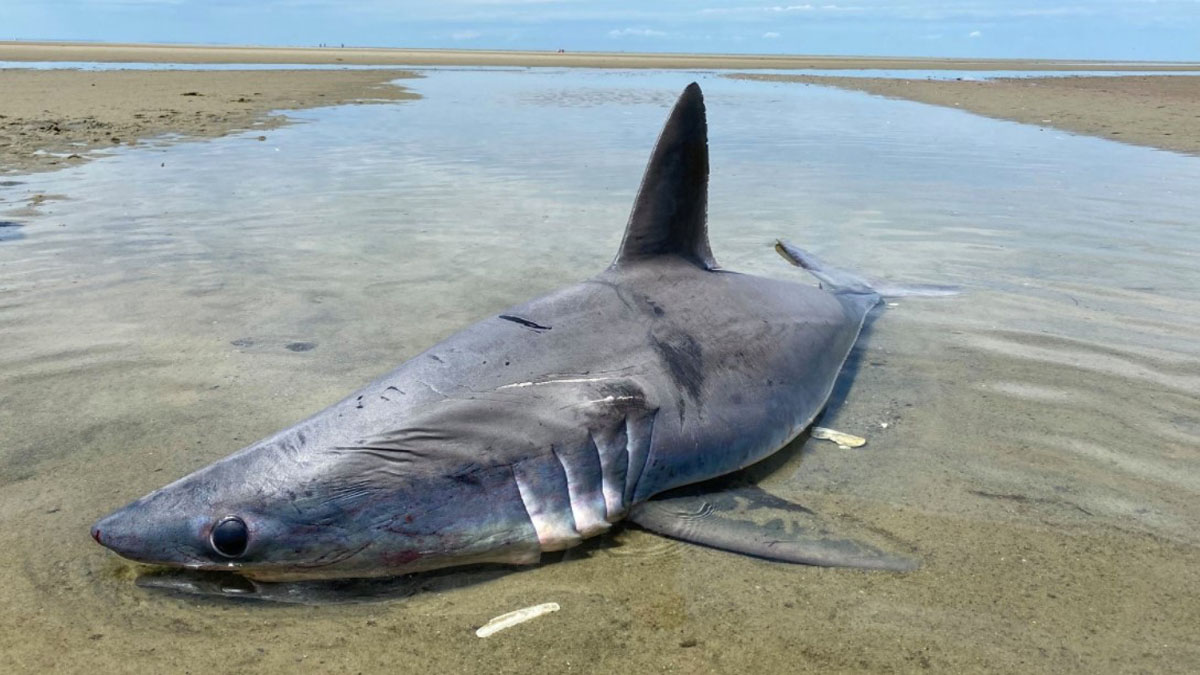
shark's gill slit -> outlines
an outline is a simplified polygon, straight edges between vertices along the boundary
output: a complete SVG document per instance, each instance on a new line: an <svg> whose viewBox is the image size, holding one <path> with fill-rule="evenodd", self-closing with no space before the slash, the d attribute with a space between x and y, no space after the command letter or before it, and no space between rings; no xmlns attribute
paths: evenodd
<svg viewBox="0 0 1200 675"><path fill-rule="evenodd" d="M600 483L601 479L598 453L587 446L595 444L589 442L587 445L571 447L569 446L557 447L553 449L566 474L567 480L567 490L577 530L585 538L601 533L609 528L603 497L600 493Z"/></svg>
<svg viewBox="0 0 1200 675"><path fill-rule="evenodd" d="M638 485L649 455L653 439L653 431L657 413L657 408L648 414L636 419L632 416L626 418L627 452L629 456L629 463L626 479L626 492L624 501L628 505L633 504L637 494Z"/></svg>
<svg viewBox="0 0 1200 675"><path fill-rule="evenodd" d="M614 429L607 430L598 435L592 433L592 442L598 449L598 454L602 472L602 491L606 506L607 520L611 523L616 522L623 518L628 506L624 499L624 489L627 481L628 457L626 431L626 423L623 419Z"/></svg>
<svg viewBox="0 0 1200 675"><path fill-rule="evenodd" d="M547 552L562 550L575 545L582 539L576 525L570 501L566 473L557 456L552 453L513 465L512 470L520 498L536 532L541 550Z"/></svg>

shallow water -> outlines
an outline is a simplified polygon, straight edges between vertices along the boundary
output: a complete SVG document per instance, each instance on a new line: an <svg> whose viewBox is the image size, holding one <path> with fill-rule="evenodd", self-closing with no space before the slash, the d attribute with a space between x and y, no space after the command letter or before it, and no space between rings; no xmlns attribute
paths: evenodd
<svg viewBox="0 0 1200 675"><path fill-rule="evenodd" d="M855 670L1192 671L1200 661L1200 451L1200 192L1200 159L846 91L657 72L437 70L406 84L425 96L419 101L310 110L291 114L307 123L204 142L116 149L109 157L60 172L13 178L1 187L0 265L0 669L4 671L381 670L548 672L641 669L750 672ZM786 449L763 485L823 513L846 515L910 543L925 565L906 575L788 566L697 548L627 528L535 569L431 579L382 602L314 607L168 595L134 585L135 570L89 540L87 527L96 517L330 403L456 329L531 296L591 275L612 259L645 160L671 102L691 77L699 77L708 99L712 161L710 216L713 251L727 269L799 279L770 248L783 235L835 263L897 281L962 285L967 293L951 299L900 299L876 319L824 424L870 439L860 451L816 440ZM563 610L481 641L472 631L495 615L547 601Z"/></svg>

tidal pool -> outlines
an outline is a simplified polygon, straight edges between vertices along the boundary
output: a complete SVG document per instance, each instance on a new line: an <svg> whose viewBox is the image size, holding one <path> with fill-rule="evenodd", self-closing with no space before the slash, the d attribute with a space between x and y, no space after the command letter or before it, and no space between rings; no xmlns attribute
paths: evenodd
<svg viewBox="0 0 1200 675"><path fill-rule="evenodd" d="M1194 671L1200 660L1200 296L1200 159L835 89L731 80L714 73L435 69L405 84L424 96L416 101L301 111L295 126L195 143L146 144L58 173L8 177L0 186L0 554L0 671L218 671L771 672L851 670ZM313 606L162 593L134 582L140 571L90 541L87 528L97 516L314 412L470 322L600 270L614 256L641 171L670 104L690 80L699 78L708 102L711 158L710 229L714 254L726 269L803 279L773 253L774 238L783 236L842 266L900 282L962 285L966 293L952 298L899 300L878 315L822 424L869 439L855 451L822 441L793 444L761 474L765 487L823 513L840 513L909 543L925 565L902 575L777 564L682 544L626 527L535 568L431 575L367 602ZM553 601L562 610L480 641L473 630L509 610Z"/></svg>

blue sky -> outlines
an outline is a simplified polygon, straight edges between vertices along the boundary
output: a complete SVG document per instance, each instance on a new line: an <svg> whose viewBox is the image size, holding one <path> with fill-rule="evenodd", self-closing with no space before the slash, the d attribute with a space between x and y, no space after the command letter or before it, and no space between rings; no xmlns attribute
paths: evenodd
<svg viewBox="0 0 1200 675"><path fill-rule="evenodd" d="M792 0L427 0L79 0L0 0L0 39L51 39L289 45L313 45L321 42L371 46L628 51L1075 58L1200 61L1200 0L897 0L850 0L799 2Z"/></svg>

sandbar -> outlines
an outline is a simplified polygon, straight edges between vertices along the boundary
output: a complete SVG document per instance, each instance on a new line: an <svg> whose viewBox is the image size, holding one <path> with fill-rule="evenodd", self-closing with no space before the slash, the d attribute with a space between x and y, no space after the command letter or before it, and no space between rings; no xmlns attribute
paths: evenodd
<svg viewBox="0 0 1200 675"><path fill-rule="evenodd" d="M0 77L0 173L53 170L85 161L103 149L171 134L180 139L214 137L241 130L267 130L289 122L287 117L272 112L351 103L389 102L418 96L391 81L417 76L408 70L111 70L107 71L2 69Z"/></svg>
<svg viewBox="0 0 1200 675"><path fill-rule="evenodd" d="M0 69L0 173L53 170L86 160L105 148L148 140L214 137L241 130L267 130L288 122L287 116L274 112L331 105L393 101L417 96L392 82L417 75L397 66L654 68L685 70L793 70L795 74L735 73L730 76L833 86L962 109L983 115L1187 153L1200 154L1200 78L1186 74L1200 71L1200 64L1178 63L714 54L665 54L404 49L346 47L302 48L0 41L0 60L12 63L41 62L192 64L200 67L124 70ZM805 74L808 70L871 69L942 71L1076 71L1179 72L1175 75L1150 75L1002 78L988 80L846 77ZM344 66L332 69L204 70L203 64L283 64Z"/></svg>
<svg viewBox="0 0 1200 675"><path fill-rule="evenodd" d="M115 43L0 41L0 61L49 61L208 64L256 63L261 64L303 64L405 66L480 66L699 69L808 69L972 70L979 71L1016 70L1049 71L1200 71L1200 63L1172 63L1078 60L1012 59L961 59L898 57L758 54L708 54L499 50L465 50L359 47L283 47Z"/></svg>
<svg viewBox="0 0 1200 675"><path fill-rule="evenodd" d="M741 73L730 77L831 86L884 96L962 109L980 115L1185 153L1200 155L1200 77L1184 75L1144 75L995 78L986 80L904 79Z"/></svg>

